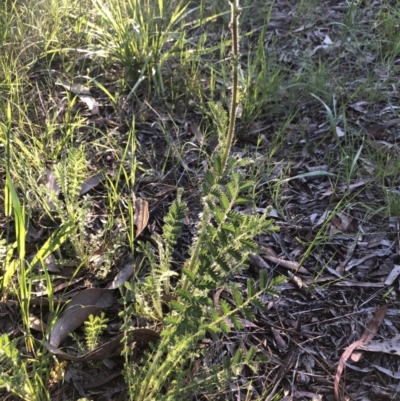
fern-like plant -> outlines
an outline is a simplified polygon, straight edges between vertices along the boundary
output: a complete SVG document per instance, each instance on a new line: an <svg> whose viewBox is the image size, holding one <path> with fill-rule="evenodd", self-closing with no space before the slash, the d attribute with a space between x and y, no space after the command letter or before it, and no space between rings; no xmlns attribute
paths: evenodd
<svg viewBox="0 0 400 401"><path fill-rule="evenodd" d="M86 344L88 351L94 350L99 344L99 339L105 329L107 328L108 318L106 318L104 312L97 316L90 315L87 321L85 321L85 334Z"/></svg>
<svg viewBox="0 0 400 401"><path fill-rule="evenodd" d="M139 366L132 366L127 358L125 375L129 388L130 399L136 401L189 399L203 391L209 394L224 388L231 376L238 373L245 364L256 371L257 365L252 362L255 352L253 347L244 355L239 350L232 359L225 358L222 365L197 369L193 378L192 365L205 351L199 351L198 343L207 336L216 337L229 334L231 328L242 329L241 316L253 321L254 309L264 309L258 297L267 292L274 293L274 287L278 281L267 283L266 273L262 272L258 281L248 279L246 291L242 291L238 284L233 281L236 274L245 267L249 254L259 251L254 239L257 235L267 233L276 229L266 213L262 215L248 215L240 212L239 205L253 203L245 195L253 192L255 183L247 179L245 171L249 160L232 157L230 153L234 130L238 95L237 89L238 51L238 24L239 8L237 0L229 0L232 7L232 17L231 26L234 39L232 70L234 88L229 116L218 103L210 105L219 139L219 147L210 161L210 169L205 172L201 187L203 210L199 218L196 235L190 248L190 256L186 262L180 275L171 270L172 251L178 240L178 236L186 208L179 193L166 218L162 236L156 237L157 249L142 244L140 248L148 261L149 273L144 282L129 285L129 291L123 293L133 299L135 312L163 323L160 342L145 354ZM221 288L232 294L234 306L223 300L215 306L209 294ZM170 294L167 314L162 307L163 294ZM123 314L126 322L130 318L125 310ZM177 276L172 283L171 276Z"/></svg>
<svg viewBox="0 0 400 401"><path fill-rule="evenodd" d="M73 223L76 228L71 237L71 243L74 244L76 253L80 260L84 261L90 252L85 241L87 218L89 214L90 200L88 196L81 198L80 193L85 177L86 167L86 158L84 148L80 146L69 150L67 155L64 155L61 161L54 166L54 174L64 199L60 200L54 193L50 193L54 205L58 216L60 216L64 224L69 223Z"/></svg>

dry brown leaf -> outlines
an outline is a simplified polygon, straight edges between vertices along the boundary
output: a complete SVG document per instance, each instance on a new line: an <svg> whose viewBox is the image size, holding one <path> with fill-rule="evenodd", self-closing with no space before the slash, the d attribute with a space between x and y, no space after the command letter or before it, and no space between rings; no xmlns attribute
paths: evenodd
<svg viewBox="0 0 400 401"><path fill-rule="evenodd" d="M357 347L357 349L362 350L373 352L377 352L386 353L392 355L396 355L400 356L400 338L394 338L394 339L382 341L383 340L372 341L368 344L361 344L361 345Z"/></svg>
<svg viewBox="0 0 400 401"><path fill-rule="evenodd" d="M91 95L89 88L85 87L83 84L77 83L71 83L67 80L61 77L60 77L56 84L62 86L67 90L77 95Z"/></svg>
<svg viewBox="0 0 400 401"><path fill-rule="evenodd" d="M195 136L197 142L201 145L203 142L203 136L201 132L197 123L193 121L190 124L190 130Z"/></svg>
<svg viewBox="0 0 400 401"><path fill-rule="evenodd" d="M303 267L299 265L299 263L291 261L284 260L270 255L264 255L262 256L272 262L277 264L277 266L282 266L287 268L304 274L308 274L308 271Z"/></svg>
<svg viewBox="0 0 400 401"><path fill-rule="evenodd" d="M331 221L336 227L336 228L342 232L345 232L348 228L351 222L351 218L344 213L342 212L340 212L335 215L337 216L333 216Z"/></svg>
<svg viewBox="0 0 400 401"><path fill-rule="evenodd" d="M293 395L296 398L294 399L306 397L313 401L321 401L323 400L322 395L314 393L303 391L295 391Z"/></svg>
<svg viewBox="0 0 400 401"><path fill-rule="evenodd" d="M78 95L79 99L84 102L87 106L91 113L91 115L95 115L99 114L99 105L96 99L93 97L89 95Z"/></svg>
<svg viewBox="0 0 400 401"><path fill-rule="evenodd" d="M334 385L334 390L335 396L337 401L341 401L341 397L339 392L339 388L341 376L347 361L351 356L354 350L360 347L368 344L373 338L377 332L384 319L388 307L387 303L376 310L375 314L371 320L368 324L365 330L360 339L354 342L348 347L345 350L341 357L337 368L337 372L335 376Z"/></svg>
<svg viewBox="0 0 400 401"><path fill-rule="evenodd" d="M288 345L284 339L283 339L278 330L273 327L271 327L271 330L274 336L277 346L282 350L286 350L288 347Z"/></svg>
<svg viewBox="0 0 400 401"><path fill-rule="evenodd" d="M136 227L135 238L137 238L141 233L147 225L149 218L148 202L143 200L139 198L137 200L135 197L135 208L134 223Z"/></svg>
<svg viewBox="0 0 400 401"><path fill-rule="evenodd" d="M100 183L105 180L105 179L104 175L100 173L88 179L82 184L79 194L79 196L82 196L98 185Z"/></svg>
<svg viewBox="0 0 400 401"><path fill-rule="evenodd" d="M43 332L47 329L47 325L40 319L34 315L32 314L30 314L29 319L29 327L34 330L41 332Z"/></svg>
<svg viewBox="0 0 400 401"><path fill-rule="evenodd" d="M364 135L368 135L376 139L380 139L383 135L387 129L400 124L400 119L392 119L394 120L390 120L385 123L381 124L374 124L369 126L363 127L361 126L358 131L355 131L359 134Z"/></svg>
<svg viewBox="0 0 400 401"><path fill-rule="evenodd" d="M56 197L60 194L61 190L56 180L56 178L54 174L51 170L47 169L46 170L46 182L45 186L48 191L53 193ZM50 210L54 210L55 209L55 205L51 197L47 196L46 201L48 205Z"/></svg>
<svg viewBox="0 0 400 401"><path fill-rule="evenodd" d="M389 286L390 285L391 285L400 274L400 265L394 265L393 268L386 279L384 284Z"/></svg>
<svg viewBox="0 0 400 401"><path fill-rule="evenodd" d="M85 279L82 277L80 278L79 278L62 283L56 286L52 289L52 292L55 293L60 291L64 289L69 286L73 285ZM37 297L41 297L48 294L48 290L44 290L46 291L34 292L32 290L31 294L37 296ZM34 298L31 302L35 300Z"/></svg>
<svg viewBox="0 0 400 401"><path fill-rule="evenodd" d="M134 271L132 263L127 263L124 268L118 272L114 279L107 288L110 289L116 289L120 286L124 284L132 275Z"/></svg>
<svg viewBox="0 0 400 401"><path fill-rule="evenodd" d="M99 360L107 359L119 353L122 349L121 340L124 338L125 334L120 334L108 342L85 354L80 356L76 356L70 355L54 346L49 343L45 343L46 348L52 353L60 357L65 360L76 362ZM146 343L159 341L160 334L150 329L142 328L140 329L135 329L129 332L129 335L133 342L142 342Z"/></svg>
<svg viewBox="0 0 400 401"><path fill-rule="evenodd" d="M67 90L78 96L80 100L84 102L90 110L92 115L99 114L99 105L96 99L92 96L89 88L80 83L71 83L67 80L61 77L56 84L62 86Z"/></svg>
<svg viewBox="0 0 400 401"><path fill-rule="evenodd" d="M74 331L84 323L91 314L96 315L104 309L111 306L113 302L113 290L97 288L92 288L80 292L75 295L64 311L56 322L50 334L49 344L57 348L61 342L67 338L68 334Z"/></svg>
<svg viewBox="0 0 400 401"><path fill-rule="evenodd" d="M283 363L275 376L273 380L274 386L269 395L266 399L266 401L271 401L274 397L278 387L284 377L289 370L293 365L296 359L299 347L297 346L298 335L294 335L293 337L295 341L293 341ZM296 331L299 332L301 331L301 318L298 318L296 326Z"/></svg>
<svg viewBox="0 0 400 401"><path fill-rule="evenodd" d="M368 180L361 180L359 181L354 183L347 186L347 185L330 189L322 193L320 196L321 199L327 196L329 196L333 194L333 193L337 194L347 192L345 191L350 191L366 184L370 181Z"/></svg>

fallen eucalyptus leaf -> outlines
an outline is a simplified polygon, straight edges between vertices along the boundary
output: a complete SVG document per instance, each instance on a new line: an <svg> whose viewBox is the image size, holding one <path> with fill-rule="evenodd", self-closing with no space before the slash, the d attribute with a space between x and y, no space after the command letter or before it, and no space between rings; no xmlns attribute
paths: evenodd
<svg viewBox="0 0 400 401"><path fill-rule="evenodd" d="M49 342L53 347L58 347L60 343L66 339L69 333L71 333L83 324L91 314L96 315L104 309L111 306L113 302L113 290L106 289L92 288L80 292L75 295L64 311L56 322L50 334L50 338Z"/></svg>

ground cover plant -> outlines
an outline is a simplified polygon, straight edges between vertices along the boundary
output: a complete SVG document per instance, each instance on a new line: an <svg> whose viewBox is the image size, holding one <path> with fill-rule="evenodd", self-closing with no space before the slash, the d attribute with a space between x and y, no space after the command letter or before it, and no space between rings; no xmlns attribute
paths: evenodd
<svg viewBox="0 0 400 401"><path fill-rule="evenodd" d="M400 13L393 1L243 1L85 0L6 0L0 4L0 259L1 269L0 334L0 397L5 400L291 400L340 400L399 399L398 288L400 211L398 129L399 33Z"/></svg>

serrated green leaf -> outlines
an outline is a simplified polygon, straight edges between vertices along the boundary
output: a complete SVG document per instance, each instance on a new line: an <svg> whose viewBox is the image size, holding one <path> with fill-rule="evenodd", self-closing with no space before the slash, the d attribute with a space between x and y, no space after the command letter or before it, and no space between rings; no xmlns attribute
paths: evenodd
<svg viewBox="0 0 400 401"><path fill-rule="evenodd" d="M229 325L223 320L222 319L219 323L219 327L221 331L225 334L229 334L231 330L230 329Z"/></svg>
<svg viewBox="0 0 400 401"><path fill-rule="evenodd" d="M211 317L214 322L217 322L220 318L220 317L216 310L212 310L211 313Z"/></svg>
<svg viewBox="0 0 400 401"><path fill-rule="evenodd" d="M191 301L192 299L193 298L191 293L187 291L181 289L177 289L176 291L176 295L187 300Z"/></svg>
<svg viewBox="0 0 400 401"><path fill-rule="evenodd" d="M239 347L235 354L232 361L232 365L235 366L241 363L243 353L241 349Z"/></svg>
<svg viewBox="0 0 400 401"><path fill-rule="evenodd" d="M214 215L217 223L220 224L222 223L225 217L225 213L218 207L216 205L213 211Z"/></svg>
<svg viewBox="0 0 400 401"><path fill-rule="evenodd" d="M226 186L226 190L227 189L231 199L235 199L237 194L237 189L233 184L229 182Z"/></svg>
<svg viewBox="0 0 400 401"><path fill-rule="evenodd" d="M170 316L165 317L164 322L164 324L171 325L178 325L181 321L181 320L179 317L175 316L168 315Z"/></svg>
<svg viewBox="0 0 400 401"><path fill-rule="evenodd" d="M236 307L240 307L243 303L243 298L241 294L237 289L233 288L232 289L232 294Z"/></svg>
<svg viewBox="0 0 400 401"><path fill-rule="evenodd" d="M231 269L229 265L222 257L218 257L216 260L216 263L220 266L222 270L228 273L232 270Z"/></svg>
<svg viewBox="0 0 400 401"><path fill-rule="evenodd" d="M224 315L228 315L231 311L230 305L224 300L220 300L220 307L223 314Z"/></svg>
<svg viewBox="0 0 400 401"><path fill-rule="evenodd" d="M242 308L241 311L247 320L252 321L254 321L254 315L250 308Z"/></svg>
<svg viewBox="0 0 400 401"><path fill-rule="evenodd" d="M235 204L251 204L253 201L252 200L248 198L240 197L235 200Z"/></svg>
<svg viewBox="0 0 400 401"><path fill-rule="evenodd" d="M226 213L230 208L230 204L229 200L225 194L221 194L221 197L220 195L219 200L222 206Z"/></svg>
<svg viewBox="0 0 400 401"><path fill-rule="evenodd" d="M251 346L249 350L247 351L244 362L247 363L249 363L253 358L256 352L256 348L255 346Z"/></svg>
<svg viewBox="0 0 400 401"><path fill-rule="evenodd" d="M253 181L246 181L239 186L239 190L242 191L246 189L251 188L255 185Z"/></svg>
<svg viewBox="0 0 400 401"><path fill-rule="evenodd" d="M256 307L261 312L267 311L266 310L266 306L260 301L256 298L253 298L252 303L252 305Z"/></svg>
<svg viewBox="0 0 400 401"><path fill-rule="evenodd" d="M187 269L183 269L183 274L188 278L191 283L194 283L196 278L196 277L195 273Z"/></svg>
<svg viewBox="0 0 400 401"><path fill-rule="evenodd" d="M220 230L216 232L218 233L217 234L219 242L219 246L222 247L227 245L228 243L228 239L226 234L224 230Z"/></svg>
<svg viewBox="0 0 400 401"><path fill-rule="evenodd" d="M232 258L239 262L243 261L242 260L242 256L240 252L232 249L228 249L227 251Z"/></svg>
<svg viewBox="0 0 400 401"><path fill-rule="evenodd" d="M247 298L250 299L254 296L255 291L255 287L254 280L252 279L247 279Z"/></svg>
<svg viewBox="0 0 400 401"><path fill-rule="evenodd" d="M259 281L259 287L261 291L265 290L267 285L267 274L265 270L261 270L260 272Z"/></svg>
<svg viewBox="0 0 400 401"><path fill-rule="evenodd" d="M236 330L240 330L244 327L243 326L238 316L234 315L230 315L229 319L230 319Z"/></svg>
<svg viewBox="0 0 400 401"><path fill-rule="evenodd" d="M245 239L241 239L240 242L248 249L253 251L258 248L258 246L254 241Z"/></svg>
<svg viewBox="0 0 400 401"><path fill-rule="evenodd" d="M204 176L206 180L210 187L212 187L215 183L215 177L210 170L206 170L208 171L205 171Z"/></svg>
<svg viewBox="0 0 400 401"><path fill-rule="evenodd" d="M178 301L173 300L169 302L169 306L174 309L178 311L179 312L184 312L186 308L186 306Z"/></svg>

